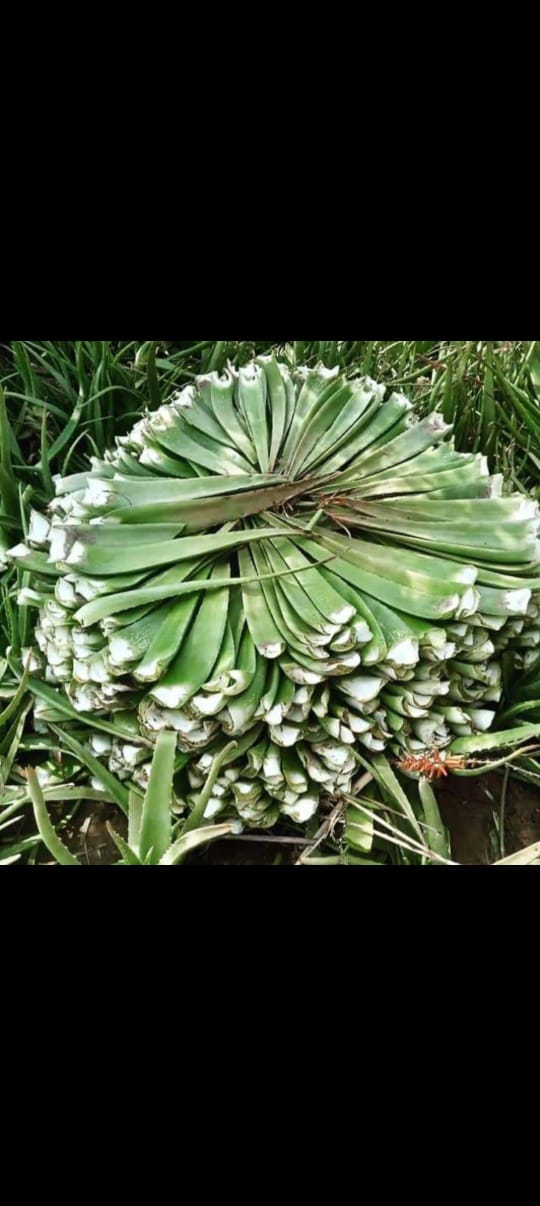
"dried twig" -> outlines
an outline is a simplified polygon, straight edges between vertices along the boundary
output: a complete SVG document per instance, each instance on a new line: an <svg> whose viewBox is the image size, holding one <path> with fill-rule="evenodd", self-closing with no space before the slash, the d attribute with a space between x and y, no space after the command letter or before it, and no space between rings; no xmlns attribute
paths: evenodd
<svg viewBox="0 0 540 1206"><path fill-rule="evenodd" d="M312 841L304 851L297 862L296 866L304 866L308 864L311 857L324 841L333 834L336 826L342 818L344 810L348 807L347 800L341 799L330 814L323 823ZM354 787L357 792L362 791L372 781L373 777L371 774L365 774Z"/></svg>
<svg viewBox="0 0 540 1206"><path fill-rule="evenodd" d="M271 836L262 834L258 835L246 834L231 834L223 837L220 841L227 842L240 842L282 845L290 845L298 848L311 846L313 839L309 839L274 835Z"/></svg>

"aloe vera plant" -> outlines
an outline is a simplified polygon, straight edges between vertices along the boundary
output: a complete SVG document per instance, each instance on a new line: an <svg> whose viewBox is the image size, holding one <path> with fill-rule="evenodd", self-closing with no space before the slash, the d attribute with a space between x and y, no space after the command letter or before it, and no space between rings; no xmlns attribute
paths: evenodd
<svg viewBox="0 0 540 1206"><path fill-rule="evenodd" d="M485 456L456 453L450 428L438 410L419 421L408 399L365 376L343 376L337 368L294 366L264 355L239 368L208 372L145 416L102 457L93 457L91 469L58 480L51 510L32 516L27 542L11 549L11 558L33 582L20 595L21 605L38 607L36 638L47 684L62 691L76 714L98 718L134 716L138 733L152 744L166 733L170 746L184 754L188 806L194 809L217 757L219 767L201 819L236 818L255 828L272 827L280 816L302 825L315 816L322 795L349 794L360 754L413 757L483 746L503 690L503 660L510 650L518 660L539 643L538 504L504 490L502 477L490 475ZM152 783L151 758L118 741L96 753L145 791Z"/></svg>
<svg viewBox="0 0 540 1206"><path fill-rule="evenodd" d="M174 824L172 810L174 796L175 740L173 732L162 732L158 738L150 769L148 786L144 796L133 790L129 795L127 841L109 824L108 830L121 856L120 865L142 866L147 865L173 866L182 863L191 852L217 839L242 831L242 824L237 820L214 825L204 822L205 805L219 770L219 758L210 774L208 786L187 817ZM28 768L27 773L28 791L33 807L39 837L57 863L69 866L80 865L78 858L68 849L51 822L40 777L34 768Z"/></svg>

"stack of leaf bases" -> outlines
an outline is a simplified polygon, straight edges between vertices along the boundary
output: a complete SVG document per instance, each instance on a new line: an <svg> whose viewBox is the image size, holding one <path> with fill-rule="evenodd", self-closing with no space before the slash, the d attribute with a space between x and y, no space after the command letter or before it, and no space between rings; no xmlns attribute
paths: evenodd
<svg viewBox="0 0 540 1206"><path fill-rule="evenodd" d="M28 541L10 553L34 579L19 601L40 608L36 636L44 681L66 694L77 712L102 717L121 713L123 739L100 730L91 737L92 752L117 775L147 787L152 744L161 731L176 732L188 803L198 796L216 756L233 741L207 805L205 819L233 815L257 829L273 826L281 815L303 824L316 814L321 796L348 796L360 755L420 756L436 751L466 754L482 747L502 693L502 656L509 649L526 651L540 643L539 510L522 495L503 496L503 478L491 475L482 455L456 453L449 428L438 412L418 421L408 400L365 377L346 379L337 369L289 367L272 357L261 357L246 366L200 377L154 413L149 413L91 470L57 481L57 497L48 516L33 513ZM36 721L51 719L51 705L36 704Z"/></svg>

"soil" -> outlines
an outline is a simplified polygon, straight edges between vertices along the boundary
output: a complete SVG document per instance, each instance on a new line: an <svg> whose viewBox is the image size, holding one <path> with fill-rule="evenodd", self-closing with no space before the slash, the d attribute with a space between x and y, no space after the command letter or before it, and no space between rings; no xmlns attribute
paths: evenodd
<svg viewBox="0 0 540 1206"><path fill-rule="evenodd" d="M120 856L116 846L107 829L107 823L111 824L122 837L127 838L127 821L125 817L115 805L92 801L84 804L79 808L73 823L61 832L62 841L83 865L110 865L119 861ZM48 863L52 861L46 850L38 860L41 863Z"/></svg>
<svg viewBox="0 0 540 1206"><path fill-rule="evenodd" d="M197 861L206 865L235 865L252 866L295 865L302 852L302 847L286 846L279 846L272 843L250 843L232 840L213 843Z"/></svg>
<svg viewBox="0 0 540 1206"><path fill-rule="evenodd" d="M495 773L476 778L460 778L453 776L437 785L436 791L443 821L450 833L453 860L463 865L490 865L505 856L515 853L540 841L540 792L514 779L510 780L507 791L504 824L504 848L501 843L500 824L503 777ZM254 865L269 865L275 861L277 847L245 845L239 842L221 843L211 846L204 857L205 862L212 865L231 864ZM282 859L284 864L296 863L302 850L290 848L283 848Z"/></svg>
<svg viewBox="0 0 540 1206"><path fill-rule="evenodd" d="M437 795L443 820L451 835L452 858L462 865L490 865L502 857L500 830L502 775L491 774L476 778L465 779L454 776L437 784ZM113 805L90 802L79 809L73 826L62 833L63 841L84 865L109 865L117 862L120 856L106 827L109 822L123 837L127 836L127 818ZM214 843L204 851L192 857L191 861L204 866L228 865L255 866L295 865L302 851L301 847L261 842L227 840ZM540 792L512 778L508 784L504 830L504 854L509 855L540 841ZM46 863L51 861L45 852L39 861Z"/></svg>
<svg viewBox="0 0 540 1206"><path fill-rule="evenodd" d="M437 786L437 796L443 820L451 835L452 854L455 861L464 865L489 865L501 858L503 854L499 832L503 783L503 777L494 773L477 778L450 777ZM508 786L505 814L504 835L504 854L507 856L540 841L540 792L512 778Z"/></svg>

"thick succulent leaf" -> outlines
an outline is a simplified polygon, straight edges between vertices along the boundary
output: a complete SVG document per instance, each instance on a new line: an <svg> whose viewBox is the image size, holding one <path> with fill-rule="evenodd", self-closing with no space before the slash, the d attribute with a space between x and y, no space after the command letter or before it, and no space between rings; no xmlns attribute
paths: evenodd
<svg viewBox="0 0 540 1206"><path fill-rule="evenodd" d="M237 822L230 822L219 825L204 827L181 836L160 860L160 866L169 866L176 865L184 860L187 855L197 849L237 831Z"/></svg>
<svg viewBox="0 0 540 1206"><path fill-rule="evenodd" d="M478 735L457 740L453 742L450 748L452 755L461 756L468 756L477 753L487 753L504 749L526 743L531 740L540 738L540 725L524 724L522 726L500 732Z"/></svg>
<svg viewBox="0 0 540 1206"><path fill-rule="evenodd" d="M33 806L35 819L41 839L52 856L59 864L69 866L80 865L78 860L67 848L59 837L50 819L45 801L36 773L33 769L28 769L27 774L28 787Z"/></svg>
<svg viewBox="0 0 540 1206"><path fill-rule="evenodd" d="M176 735L170 732L161 732L158 737L150 774L150 782L145 796L141 820L138 854L142 862L146 862L150 855L152 863L158 863L171 845L172 827L172 817L171 808L176 746Z"/></svg>

